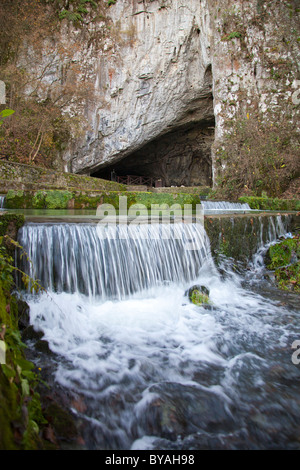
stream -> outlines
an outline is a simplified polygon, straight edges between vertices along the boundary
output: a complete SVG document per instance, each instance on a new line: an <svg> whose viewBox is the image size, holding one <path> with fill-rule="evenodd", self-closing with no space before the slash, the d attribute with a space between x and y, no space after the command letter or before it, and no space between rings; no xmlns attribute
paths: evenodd
<svg viewBox="0 0 300 470"><path fill-rule="evenodd" d="M127 227L98 228L90 224L42 224L28 223L19 231L19 241L30 257L32 265L23 260L20 267L39 279L47 291L36 295L26 293L26 300L30 307L30 321L36 330L41 330L54 356L39 355L37 366L50 368L54 382L82 404L72 408L86 449L129 450L149 449L186 450L209 449L300 449L300 367L293 359L293 342L300 339L299 296L292 293L280 293L266 277L263 262L263 253L268 245L262 246L245 270L239 270L234 263L225 258L217 267L212 257L208 238L201 225L174 226L169 233L160 225L133 227L128 235ZM210 305L197 306L190 303L186 293L193 284L209 288Z"/></svg>

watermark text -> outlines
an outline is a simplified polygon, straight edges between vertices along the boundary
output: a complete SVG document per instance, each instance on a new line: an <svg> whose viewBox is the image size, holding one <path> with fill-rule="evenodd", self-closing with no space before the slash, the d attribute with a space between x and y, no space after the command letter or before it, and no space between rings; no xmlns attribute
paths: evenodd
<svg viewBox="0 0 300 470"><path fill-rule="evenodd" d="M0 364L6 364L6 345L4 341L0 340Z"/></svg>
<svg viewBox="0 0 300 470"><path fill-rule="evenodd" d="M148 208L142 204L134 204L128 207L128 201L126 196L119 196L119 205L117 208L111 204L103 204L98 207L96 215L99 220L97 224L97 235L102 239L114 238L125 239L131 238L156 239L181 239L184 245L187 250L197 250L203 245L200 243L199 234L196 229L194 232L190 229L190 225L197 226L201 225L204 226L204 212L201 204L197 204L193 209L193 204L174 204L170 206L167 204L153 204ZM113 226L118 226L120 230L111 230Z"/></svg>
<svg viewBox="0 0 300 470"><path fill-rule="evenodd" d="M2 104L6 104L6 88L5 84L1 79L0 82L0 105Z"/></svg>
<svg viewBox="0 0 300 470"><path fill-rule="evenodd" d="M295 349L294 353L292 355L292 360L293 364L298 365L300 364L300 340L295 340L292 344L292 349Z"/></svg>

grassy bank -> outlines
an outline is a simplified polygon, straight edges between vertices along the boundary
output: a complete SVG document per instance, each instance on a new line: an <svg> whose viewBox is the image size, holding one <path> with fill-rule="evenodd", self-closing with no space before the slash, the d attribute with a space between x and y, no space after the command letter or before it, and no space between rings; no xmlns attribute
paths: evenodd
<svg viewBox="0 0 300 470"><path fill-rule="evenodd" d="M251 209L263 210L282 211L300 211L300 200L292 199L266 198L268 197L246 197L240 197L238 202L244 203L248 203Z"/></svg>

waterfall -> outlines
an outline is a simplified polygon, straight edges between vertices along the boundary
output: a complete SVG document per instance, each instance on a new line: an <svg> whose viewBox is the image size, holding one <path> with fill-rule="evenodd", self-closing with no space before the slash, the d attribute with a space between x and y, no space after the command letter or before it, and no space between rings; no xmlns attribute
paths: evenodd
<svg viewBox="0 0 300 470"><path fill-rule="evenodd" d="M148 225L120 225L108 227L84 224L28 224L19 231L19 241L29 256L31 263L25 262L24 270L32 277L40 280L42 286L51 291L59 292L80 293L93 297L122 299L128 295L162 283L188 281L195 279L203 263L210 255L209 241L202 225L198 224ZM197 249L191 249L195 244Z"/></svg>
<svg viewBox="0 0 300 470"><path fill-rule="evenodd" d="M236 203L224 201L201 201L202 207L203 205L204 212L211 211L250 211L251 209L248 203Z"/></svg>
<svg viewBox="0 0 300 470"><path fill-rule="evenodd" d="M202 224L172 224L101 226L94 224L29 224L19 230L19 240L32 262L21 267L33 277L40 279L47 292L24 295L30 308L30 322L34 329L41 332L53 355L53 359L40 351L36 342L39 367L50 381L49 394L59 386L59 394L65 391L63 401L72 411L84 448L91 450L161 450L246 449L299 448L298 434L299 369L292 361L292 344L300 335L299 311L288 300L287 293L277 299L273 287L261 282L261 277L256 274L256 266L248 267L246 274L238 273L234 264L224 264L217 270L212 260L210 243ZM285 222L279 217L255 217L252 234L259 246L278 237L285 229ZM209 289L210 305L196 306L186 296L187 289L196 283ZM244 235L237 230L229 243L237 243L237 237ZM29 347L34 354L34 340L30 340ZM246 237L241 243L242 249L250 240Z"/></svg>
<svg viewBox="0 0 300 470"><path fill-rule="evenodd" d="M0 195L0 209L3 209L4 207L5 201L5 197L4 195Z"/></svg>

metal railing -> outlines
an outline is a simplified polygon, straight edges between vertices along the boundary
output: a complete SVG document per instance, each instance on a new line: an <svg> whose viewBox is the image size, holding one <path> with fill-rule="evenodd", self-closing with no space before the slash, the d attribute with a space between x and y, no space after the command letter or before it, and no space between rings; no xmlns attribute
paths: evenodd
<svg viewBox="0 0 300 470"><path fill-rule="evenodd" d="M153 179L150 177L139 176L131 175L128 175L124 176L116 176L116 179L118 183L129 185L143 185L152 186L153 184Z"/></svg>

